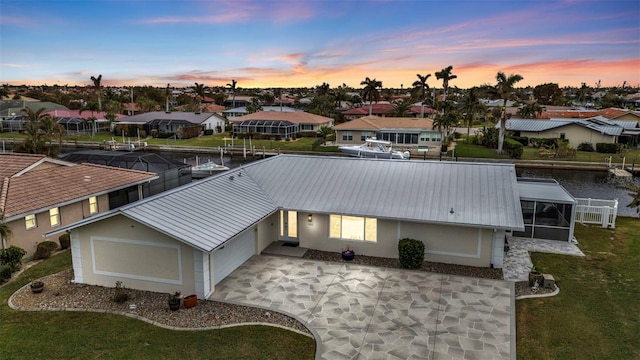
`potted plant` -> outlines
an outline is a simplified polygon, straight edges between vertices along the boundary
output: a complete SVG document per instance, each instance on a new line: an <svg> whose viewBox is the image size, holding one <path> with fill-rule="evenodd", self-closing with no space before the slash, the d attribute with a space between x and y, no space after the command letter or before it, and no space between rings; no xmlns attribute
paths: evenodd
<svg viewBox="0 0 640 360"><path fill-rule="evenodd" d="M343 260L348 261L350 261L354 259L355 255L355 251L352 249L348 247L347 248L343 248L341 253Z"/></svg>
<svg viewBox="0 0 640 360"><path fill-rule="evenodd" d="M181 292L177 291L172 295L171 294L168 300L168 303L170 310L175 311L179 309L181 301L180 297L180 293Z"/></svg>
<svg viewBox="0 0 640 360"><path fill-rule="evenodd" d="M193 294L191 295L185 296L183 299L183 303L185 308L190 308L196 306L197 302L197 295Z"/></svg>
<svg viewBox="0 0 640 360"><path fill-rule="evenodd" d="M31 282L30 287L32 292L35 293L40 293L42 292L44 287L44 283L41 281L38 280L36 281Z"/></svg>
<svg viewBox="0 0 640 360"><path fill-rule="evenodd" d="M534 287L536 282L538 283L538 286L542 286L544 279L544 275L540 273L534 264L531 269L529 273L529 286Z"/></svg>

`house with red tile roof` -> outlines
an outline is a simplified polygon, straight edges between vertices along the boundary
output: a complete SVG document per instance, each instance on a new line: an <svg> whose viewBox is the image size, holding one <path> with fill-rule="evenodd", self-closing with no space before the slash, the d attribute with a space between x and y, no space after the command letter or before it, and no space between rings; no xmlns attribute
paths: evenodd
<svg viewBox="0 0 640 360"><path fill-rule="evenodd" d="M259 134L287 139L293 137L298 133L303 132L318 132L323 126L332 127L335 121L331 118L322 116L301 111L284 112L278 111L262 111L250 114L233 118L229 121L233 124L233 131L237 134Z"/></svg>
<svg viewBox="0 0 640 360"><path fill-rule="evenodd" d="M426 118L384 117L380 117L372 115L355 119L332 127L336 133L336 143L340 145L357 144L362 144L368 138L375 138L381 140L391 141L394 147L398 149L415 150L430 150L435 151L441 147L442 141L442 135L440 131L433 129L433 120Z"/></svg>
<svg viewBox="0 0 640 360"><path fill-rule="evenodd" d="M382 117L391 116L389 115L394 109L394 104L388 103L376 103L371 105L371 115ZM342 113L347 120L352 120L360 117L369 116L370 105L365 105L357 108L347 110ZM421 105L414 105L410 107L410 117L421 117ZM435 110L425 106L424 109L424 117L433 119L438 112Z"/></svg>
<svg viewBox="0 0 640 360"><path fill-rule="evenodd" d="M157 178L156 174L142 171L122 169L92 164L76 164L39 155L7 153L0 153L0 210L4 217L4 222L11 228L12 234L2 242L3 248L14 245L24 249L29 254L33 254L38 243L47 240L57 241L57 238L45 239L43 234L54 229L112 209L114 204L126 204L142 198L142 185Z"/></svg>

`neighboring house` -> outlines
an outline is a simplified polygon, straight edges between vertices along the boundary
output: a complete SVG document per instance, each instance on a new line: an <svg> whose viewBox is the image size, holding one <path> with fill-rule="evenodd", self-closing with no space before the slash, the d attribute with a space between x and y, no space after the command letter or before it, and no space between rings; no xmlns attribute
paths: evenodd
<svg viewBox="0 0 640 360"><path fill-rule="evenodd" d="M246 106L243 106L227 110L222 113L226 116L226 118L230 120L237 117L248 115L249 113ZM289 112L301 112L302 110L297 109L286 106L262 106L262 111L266 111Z"/></svg>
<svg viewBox="0 0 640 360"><path fill-rule="evenodd" d="M614 108L608 108L599 110L589 109L556 108L546 107L547 109L540 114L540 118L549 119L586 119L600 116L608 119L612 119L630 112L629 110Z"/></svg>
<svg viewBox="0 0 640 360"><path fill-rule="evenodd" d="M212 130L217 133L219 129L224 129L225 123L225 119L221 116L214 113L186 112L174 112L154 111L131 116L121 120L116 120L116 125L129 125L141 128L150 134L153 129L161 133L176 133L180 128L197 125L201 125L203 130Z"/></svg>
<svg viewBox="0 0 640 360"><path fill-rule="evenodd" d="M108 212L57 230L70 230L75 282L113 287L117 280L127 287L169 293L177 291L196 294L201 298L208 298L215 290L216 285L253 255L259 254L268 246L278 241L293 243L302 248L336 252L348 246L360 255L398 258L398 239L415 238L426 244L425 260L481 267L502 267L505 235L512 231L525 231L514 164L503 164L367 159L281 155L252 163Z"/></svg>
<svg viewBox="0 0 640 360"><path fill-rule="evenodd" d="M271 111L262 111L231 119L230 121L233 125L233 130L235 134L243 133L258 134L269 136L280 137L284 139L293 137L300 132L318 132L322 126L333 127L334 119L301 111L288 112Z"/></svg>
<svg viewBox="0 0 640 360"><path fill-rule="evenodd" d="M596 117L588 119L556 119L546 120L524 119L511 119L506 122L506 129L513 132L515 136L520 136L532 138L553 138L566 139L572 147L576 147L582 143L591 143L594 147L598 143L616 143L625 129L624 127L603 117ZM500 125L496 123L496 128Z"/></svg>
<svg viewBox="0 0 640 360"><path fill-rule="evenodd" d="M33 254L38 243L47 240L57 241L57 237L43 238L44 233L111 209L114 199L125 204L142 198L142 185L156 178L156 174L138 171L126 170L90 164L76 164L39 155L0 153L0 176L2 180L0 196L0 209L4 216L4 221L13 231L4 247L13 245L23 248L29 254Z"/></svg>
<svg viewBox="0 0 640 360"><path fill-rule="evenodd" d="M253 99L253 96L236 95L234 100L233 94L229 93L228 92L228 96L225 100L223 104L226 108L239 107L244 107L252 103Z"/></svg>
<svg viewBox="0 0 640 360"><path fill-rule="evenodd" d="M98 132L101 130L111 131L109 120L107 118L108 112L101 111L103 112L83 110L51 110L43 113L56 119L57 123L63 126L68 133L86 133L94 131ZM115 114L116 120L126 118L126 116L121 114ZM95 123L90 119L95 117Z"/></svg>
<svg viewBox="0 0 640 360"><path fill-rule="evenodd" d="M392 116L388 114L394 111L394 104L388 103L376 103L371 105L371 115L381 117ZM366 116L369 116L370 108L368 104L367 104L357 108L347 110L342 113L347 120L351 120ZM419 104L415 104L410 107L410 117L421 117L421 107ZM424 108L424 118L434 118L438 112L426 106Z"/></svg>
<svg viewBox="0 0 640 360"><path fill-rule="evenodd" d="M374 138L390 141L395 145L401 145L409 149L413 148L426 150L427 148L440 149L442 142L442 135L440 131L433 129L433 120L426 118L410 118L380 117L372 115L355 119L332 127L336 133L336 143L341 145L350 144L361 144L368 138Z"/></svg>
<svg viewBox="0 0 640 360"><path fill-rule="evenodd" d="M42 108L46 111L55 110L68 110L68 108L62 105L56 103L50 102L31 101L19 100L0 100L0 120L17 116L21 116L24 108L29 108L35 112Z"/></svg>

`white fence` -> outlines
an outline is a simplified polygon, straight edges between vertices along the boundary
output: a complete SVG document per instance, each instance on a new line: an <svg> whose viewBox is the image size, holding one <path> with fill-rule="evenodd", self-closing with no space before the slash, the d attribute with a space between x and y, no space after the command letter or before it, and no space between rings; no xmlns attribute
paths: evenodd
<svg viewBox="0 0 640 360"><path fill-rule="evenodd" d="M588 224L598 224L605 228L609 227L614 228L617 215L618 204L618 200L605 200L585 198L576 198L577 203L576 208L576 222Z"/></svg>

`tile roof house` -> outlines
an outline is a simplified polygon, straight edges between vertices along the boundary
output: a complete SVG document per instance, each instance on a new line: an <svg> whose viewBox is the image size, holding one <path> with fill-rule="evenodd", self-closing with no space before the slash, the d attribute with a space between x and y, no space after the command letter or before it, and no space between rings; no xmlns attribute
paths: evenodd
<svg viewBox="0 0 640 360"><path fill-rule="evenodd" d="M367 159L309 156L281 155L245 165L79 222L56 231L71 231L74 275L76 282L109 286L120 280L126 287L169 293L177 290L207 298L213 294L216 284L252 256L284 240L301 248L338 252L349 245L357 254L398 258L398 239L409 237L423 241L426 246L426 260L483 267L501 267L507 231L525 231L514 165L476 163Z"/></svg>
<svg viewBox="0 0 640 360"><path fill-rule="evenodd" d="M372 105L371 115L382 117L389 116L388 114L394 110L394 104L386 103L376 103ZM360 117L369 116L369 104L356 108L347 110L342 113L347 120L351 120ZM421 105L412 105L410 108L410 112L412 117L421 117ZM424 116L429 118L433 118L439 112L426 106L424 108Z"/></svg>
<svg viewBox="0 0 640 360"><path fill-rule="evenodd" d="M294 137L297 133L304 132L318 132L322 126L333 127L334 119L301 111L282 112L278 111L262 111L254 113L230 119L233 126L234 133L239 134L250 133L283 138L284 139Z"/></svg>
<svg viewBox="0 0 640 360"><path fill-rule="evenodd" d="M242 106L223 111L223 113L227 119L231 119L237 117L244 116L250 114L246 106ZM288 106L277 106L262 106L262 111L290 112L302 112L303 110L296 109Z"/></svg>
<svg viewBox="0 0 640 360"><path fill-rule="evenodd" d="M111 209L112 196L119 200L124 197L127 203L138 199L141 185L158 177L152 173L120 169L90 164L76 164L49 158L43 155L0 153L0 210L4 216L4 221L12 228L12 234L6 242L5 246L16 245L26 250L29 255L35 251L37 243L44 241L42 234L53 229Z"/></svg>
<svg viewBox="0 0 640 360"><path fill-rule="evenodd" d="M440 131L433 129L433 120L428 118L380 117L372 115L359 118L334 126L333 128L336 132L336 143L340 145L351 144L361 144L368 138L375 138L392 142L395 148L400 148L408 150L415 150L440 149L442 142L442 135Z"/></svg>

